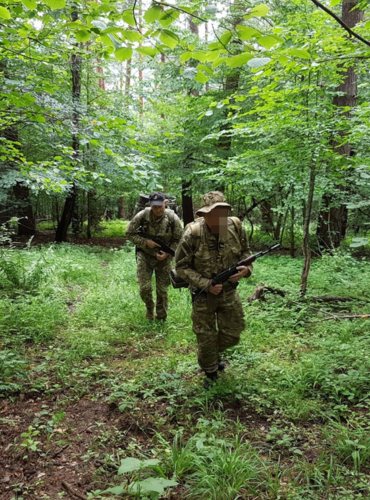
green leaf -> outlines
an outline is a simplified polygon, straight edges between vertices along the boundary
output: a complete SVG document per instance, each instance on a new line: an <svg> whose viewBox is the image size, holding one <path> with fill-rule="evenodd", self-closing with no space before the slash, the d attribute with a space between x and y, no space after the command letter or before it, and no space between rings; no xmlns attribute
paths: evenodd
<svg viewBox="0 0 370 500"><path fill-rule="evenodd" d="M107 489L103 491L100 492L104 494L122 495L126 490L123 486L119 485L118 486L112 487Z"/></svg>
<svg viewBox="0 0 370 500"><path fill-rule="evenodd" d="M180 57L180 61L184 63L185 62L186 62L192 58L193 57L192 55L193 53L188 51L183 53L182 53Z"/></svg>
<svg viewBox="0 0 370 500"><path fill-rule="evenodd" d="M130 489L131 489L135 492L139 492L142 494L156 493L162 496L166 488L177 486L179 484L175 481L163 478L159 478L151 477L140 481L138 481L132 484Z"/></svg>
<svg viewBox="0 0 370 500"><path fill-rule="evenodd" d="M281 43L281 39L275 36L271 35L264 35L266 36L259 37L257 40L259 45L263 46L264 48L269 49L278 44Z"/></svg>
<svg viewBox="0 0 370 500"><path fill-rule="evenodd" d="M231 31L227 31L223 33L222 34L219 38L219 40L223 46L226 46L230 41L232 37L232 33Z"/></svg>
<svg viewBox="0 0 370 500"><path fill-rule="evenodd" d="M36 0L22 0L23 5L30 10L32 10L36 9L37 4Z"/></svg>
<svg viewBox="0 0 370 500"><path fill-rule="evenodd" d="M369 242L368 238L360 237L355 237L357 238L353 238L351 243L350 246L352 248L357 248L362 246L366 246Z"/></svg>
<svg viewBox="0 0 370 500"><path fill-rule="evenodd" d="M117 49L114 54L115 58L119 61L121 62L125 60L130 59L132 56L133 51L132 48L128 47L124 47Z"/></svg>
<svg viewBox="0 0 370 500"><path fill-rule="evenodd" d="M287 51L287 54L294 57L297 57L305 59L310 59L310 55L308 51L306 49L292 48Z"/></svg>
<svg viewBox="0 0 370 500"><path fill-rule="evenodd" d="M156 48L148 46L142 46L137 49L137 53L138 52L144 55L149 55L147 56L154 57L157 53L158 55L158 51Z"/></svg>
<svg viewBox="0 0 370 500"><path fill-rule="evenodd" d="M91 33L91 32L84 30L80 30L75 33L75 37L78 42L86 42L90 39Z"/></svg>
<svg viewBox="0 0 370 500"><path fill-rule="evenodd" d="M0 6L0 18L8 20L9 19L11 19L11 15L8 9L4 7Z"/></svg>
<svg viewBox="0 0 370 500"><path fill-rule="evenodd" d="M180 13L179 11L173 9L169 9L164 12L162 16L160 17L159 22L163 27L167 27L171 24L179 17Z"/></svg>
<svg viewBox="0 0 370 500"><path fill-rule="evenodd" d="M43 0L46 6L47 5L50 9L55 10L56 10L64 8L66 5L66 0Z"/></svg>
<svg viewBox="0 0 370 500"><path fill-rule="evenodd" d="M243 18L248 19L252 17L262 17L266 16L269 12L269 7L265 4L261 4L254 6L249 13Z"/></svg>
<svg viewBox="0 0 370 500"><path fill-rule="evenodd" d="M209 76L208 76L204 73L202 71L198 71L195 77L195 81L197 81L199 83L204 84L208 82L209 80Z"/></svg>
<svg viewBox="0 0 370 500"><path fill-rule="evenodd" d="M106 46L115 48L115 44L114 43L109 35L101 35L99 38L102 43Z"/></svg>
<svg viewBox="0 0 370 500"><path fill-rule="evenodd" d="M131 42L139 42L141 41L143 37L139 32L132 30L121 30L122 35L123 37Z"/></svg>
<svg viewBox="0 0 370 500"><path fill-rule="evenodd" d="M236 30L240 39L244 41L249 40L257 35L259 35L259 31L252 27L241 25L236 25Z"/></svg>
<svg viewBox="0 0 370 500"><path fill-rule="evenodd" d="M162 30L159 36L159 37L163 44L164 44L173 49L178 45L179 39L177 35L171 31L167 30L163 29L165 30Z"/></svg>
<svg viewBox="0 0 370 500"><path fill-rule="evenodd" d="M133 27L136 27L136 24L134 15L132 9L128 9L124 11L122 15L122 19L128 24Z"/></svg>
<svg viewBox="0 0 370 500"><path fill-rule="evenodd" d="M271 61L271 58L267 57L263 58L254 58L250 59L247 63L248 66L255 69L263 66L267 64Z"/></svg>
<svg viewBox="0 0 370 500"><path fill-rule="evenodd" d="M229 67L233 68L240 67L246 64L252 57L252 55L244 52L244 53L239 54L225 59L225 62Z"/></svg>
<svg viewBox="0 0 370 500"><path fill-rule="evenodd" d="M151 7L145 12L144 17L145 21L149 23L152 23L159 19L162 15L163 11L162 11L161 7L155 5Z"/></svg>
<svg viewBox="0 0 370 500"><path fill-rule="evenodd" d="M122 459L121 462L120 466L118 470L118 474L120 475L138 470L141 468L142 461L136 458L132 457L127 457L129 458Z"/></svg>

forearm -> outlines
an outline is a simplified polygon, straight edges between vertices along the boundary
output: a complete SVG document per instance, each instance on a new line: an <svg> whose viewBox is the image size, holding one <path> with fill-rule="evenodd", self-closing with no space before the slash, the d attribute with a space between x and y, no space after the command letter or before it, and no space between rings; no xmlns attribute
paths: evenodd
<svg viewBox="0 0 370 500"><path fill-rule="evenodd" d="M185 268L180 266L176 266L176 272L179 277L183 279L193 287L202 289L207 287L210 283L210 279L204 277L198 272L191 268Z"/></svg>

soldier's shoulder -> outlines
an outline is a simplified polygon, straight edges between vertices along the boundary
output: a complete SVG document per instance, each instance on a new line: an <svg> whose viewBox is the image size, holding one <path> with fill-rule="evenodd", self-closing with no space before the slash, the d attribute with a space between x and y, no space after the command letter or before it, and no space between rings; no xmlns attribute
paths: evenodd
<svg viewBox="0 0 370 500"><path fill-rule="evenodd" d="M138 220L142 219L148 212L148 208L145 208L141 210L134 215L133 219Z"/></svg>
<svg viewBox="0 0 370 500"><path fill-rule="evenodd" d="M187 224L185 228L185 234L189 236L190 237L199 238L201 235L202 228L204 223L204 217L200 217L194 221Z"/></svg>
<svg viewBox="0 0 370 500"><path fill-rule="evenodd" d="M166 216L171 220L178 221L176 220L180 220L180 219L176 213L175 211L170 208L166 208L165 211Z"/></svg>
<svg viewBox="0 0 370 500"><path fill-rule="evenodd" d="M228 216L228 225L236 227L239 232L242 228L242 222L238 217L234 216L230 216L229 218Z"/></svg>

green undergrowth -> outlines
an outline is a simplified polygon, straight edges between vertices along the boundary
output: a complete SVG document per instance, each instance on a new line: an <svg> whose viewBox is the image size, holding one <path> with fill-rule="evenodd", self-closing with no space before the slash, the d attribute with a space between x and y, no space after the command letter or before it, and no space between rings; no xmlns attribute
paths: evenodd
<svg viewBox="0 0 370 500"><path fill-rule="evenodd" d="M119 249L62 245L24 250L1 250L0 279L0 390L2 397L16 400L21 396L35 395L47 399L57 394L70 401L85 397L101 402L124 422L124 426L101 429L83 458L100 463L88 497L101 498L127 495L155 498L172 494L174 498L232 499L237 498L362 498L370 494L366 478L370 465L369 423L367 419L370 363L369 354L369 320L348 317L370 311L370 262L342 254L314 259L309 280L309 293L305 299L298 299L302 260L276 255L259 260L250 279L244 281L239 287L246 316L246 328L239 345L229 353L227 370L209 391L204 390L196 359L196 346L190 319L191 305L187 290L170 290L170 311L166 324L146 321L136 282L134 252L130 246ZM248 301L256 287L262 283L285 294L268 293L262 301ZM317 298L327 296L346 297L347 301L321 302Z"/></svg>

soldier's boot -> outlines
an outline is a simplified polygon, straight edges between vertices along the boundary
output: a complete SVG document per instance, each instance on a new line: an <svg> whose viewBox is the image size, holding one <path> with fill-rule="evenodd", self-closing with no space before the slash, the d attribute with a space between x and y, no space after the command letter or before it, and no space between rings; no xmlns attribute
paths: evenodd
<svg viewBox="0 0 370 500"><path fill-rule="evenodd" d="M154 319L154 307L147 306L146 311L146 319L150 321L153 321Z"/></svg>
<svg viewBox="0 0 370 500"><path fill-rule="evenodd" d="M164 322L166 320L167 316L167 298L166 294L161 296L157 296L156 309L156 320Z"/></svg>
<svg viewBox="0 0 370 500"><path fill-rule="evenodd" d="M205 372L205 378L203 384L204 388L207 390L213 386L216 382L218 378L218 373L216 370L215 372L208 373L210 372Z"/></svg>
<svg viewBox="0 0 370 500"><path fill-rule="evenodd" d="M218 362L218 371L220 372L224 372L227 365L227 364L226 360L222 357L220 355Z"/></svg>

